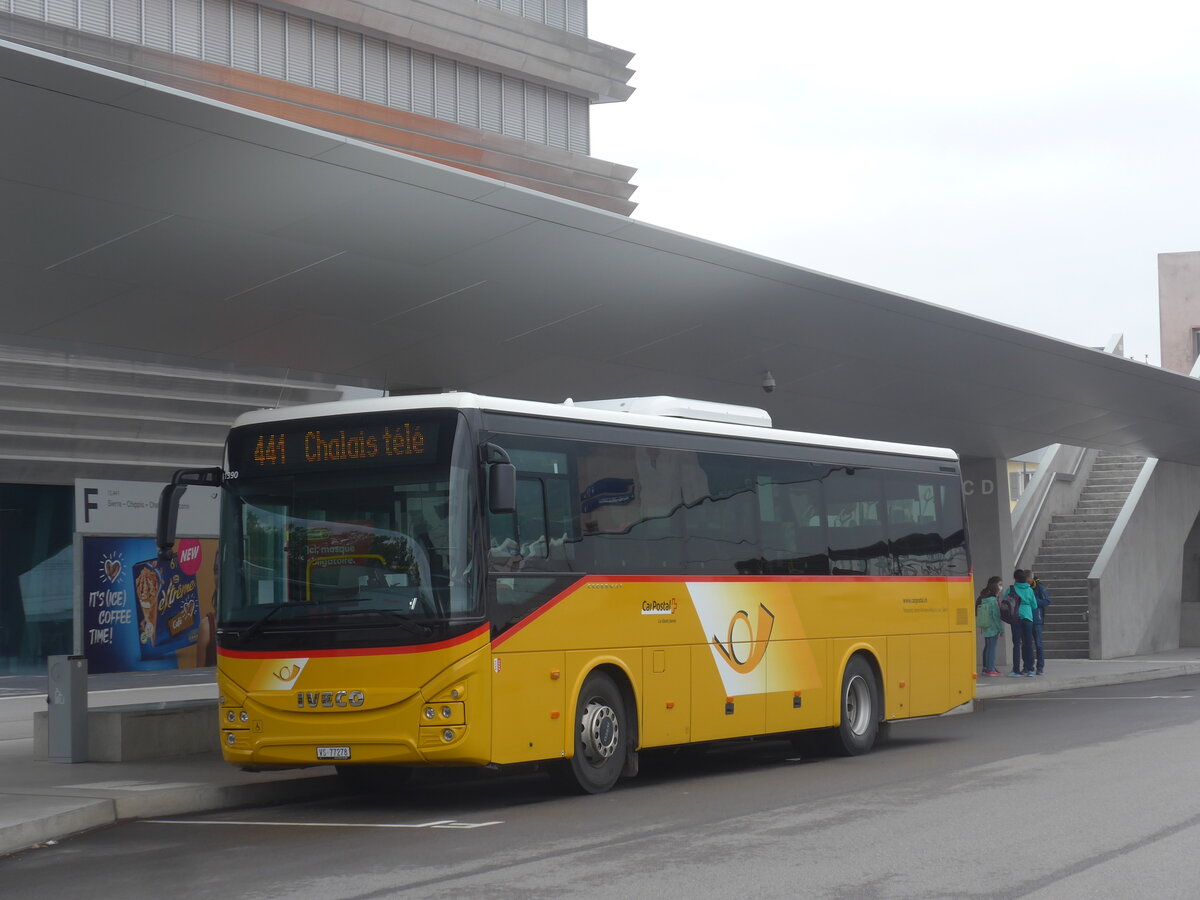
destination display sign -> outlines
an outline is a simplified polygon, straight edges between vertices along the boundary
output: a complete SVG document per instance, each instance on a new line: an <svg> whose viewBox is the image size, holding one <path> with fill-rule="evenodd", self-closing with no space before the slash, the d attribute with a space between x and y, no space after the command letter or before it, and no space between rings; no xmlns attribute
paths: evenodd
<svg viewBox="0 0 1200 900"><path fill-rule="evenodd" d="M229 447L229 468L241 477L374 466L427 464L437 461L443 431L448 423L437 419L393 417L386 420L348 421L344 419L311 420L300 422L269 423L265 426L240 428L231 433Z"/></svg>

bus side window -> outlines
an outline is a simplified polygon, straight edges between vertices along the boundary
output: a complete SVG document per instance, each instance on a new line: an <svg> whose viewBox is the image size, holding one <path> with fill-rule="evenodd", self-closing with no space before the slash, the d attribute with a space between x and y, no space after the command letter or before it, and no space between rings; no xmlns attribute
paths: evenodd
<svg viewBox="0 0 1200 900"><path fill-rule="evenodd" d="M548 552L547 525L545 507L545 494L541 478L518 475L515 513L489 514L490 532L489 567L494 570L517 570L528 559L547 558Z"/></svg>

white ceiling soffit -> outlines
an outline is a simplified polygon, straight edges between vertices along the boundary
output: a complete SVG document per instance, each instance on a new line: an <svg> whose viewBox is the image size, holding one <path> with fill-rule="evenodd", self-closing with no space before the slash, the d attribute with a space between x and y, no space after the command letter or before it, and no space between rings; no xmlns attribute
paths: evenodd
<svg viewBox="0 0 1200 900"><path fill-rule="evenodd" d="M1012 457L1054 442L1096 446L1200 464L1200 383L1187 377L719 245L355 141L251 113L0 41L0 225L0 330L10 334L366 378L399 391L451 388L540 400L673 395L766 408L778 427L951 447L965 455ZM778 383L771 395L760 390L766 369Z"/></svg>

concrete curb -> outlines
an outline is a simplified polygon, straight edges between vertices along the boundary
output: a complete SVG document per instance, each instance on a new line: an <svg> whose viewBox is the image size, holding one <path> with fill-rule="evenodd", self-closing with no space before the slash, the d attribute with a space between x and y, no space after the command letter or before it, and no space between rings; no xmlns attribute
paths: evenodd
<svg viewBox="0 0 1200 900"><path fill-rule="evenodd" d="M51 798L44 796L23 796L5 793L0 795L0 857L32 847L37 844L111 824L116 821L115 804L111 799Z"/></svg>
<svg viewBox="0 0 1200 900"><path fill-rule="evenodd" d="M1032 679L1022 678L990 680L977 685L976 701L977 707L985 700L1007 697L1026 696L1081 688L1131 683L1190 675L1200 674L1200 661L1181 661L1121 672L1068 675L1046 676Z"/></svg>
<svg viewBox="0 0 1200 900"><path fill-rule="evenodd" d="M0 794L0 856L28 849L41 842L64 839L90 830L126 820L209 812L248 806L278 804L329 797L340 793L342 789L336 775L324 774L241 784L176 783L170 784L119 782L89 790L85 785L70 789L32 789L27 793L10 788Z"/></svg>

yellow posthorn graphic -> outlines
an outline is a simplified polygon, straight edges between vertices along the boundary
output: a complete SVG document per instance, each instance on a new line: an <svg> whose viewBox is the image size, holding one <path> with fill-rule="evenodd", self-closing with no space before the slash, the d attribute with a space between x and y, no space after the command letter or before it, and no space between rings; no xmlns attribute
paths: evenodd
<svg viewBox="0 0 1200 900"><path fill-rule="evenodd" d="M727 643L723 645L715 635L712 639L712 644L721 654L730 667L740 674L748 674L756 668L764 657L774 622L774 614L762 604L759 604L758 623L757 629L751 628L749 616L745 610L738 610L730 620ZM734 631L739 621L744 622L753 639L748 657L744 660L738 658L734 635Z"/></svg>

